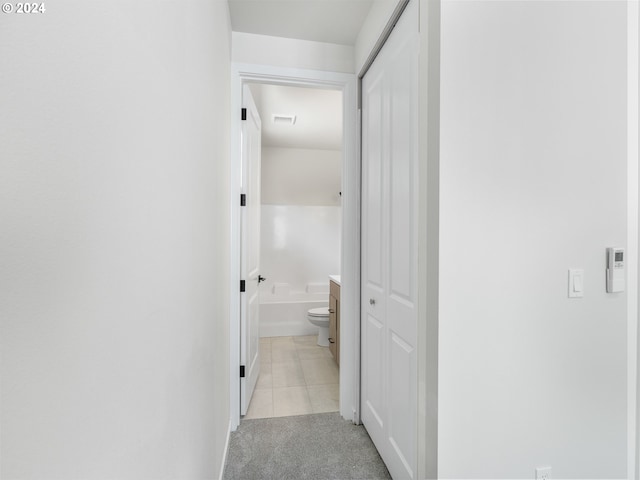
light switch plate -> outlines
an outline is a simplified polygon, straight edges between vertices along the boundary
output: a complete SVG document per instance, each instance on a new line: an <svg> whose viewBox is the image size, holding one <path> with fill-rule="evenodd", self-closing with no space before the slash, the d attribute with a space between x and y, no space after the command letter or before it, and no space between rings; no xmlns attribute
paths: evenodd
<svg viewBox="0 0 640 480"><path fill-rule="evenodd" d="M568 286L568 298L578 298L584 296L584 269L569 269Z"/></svg>

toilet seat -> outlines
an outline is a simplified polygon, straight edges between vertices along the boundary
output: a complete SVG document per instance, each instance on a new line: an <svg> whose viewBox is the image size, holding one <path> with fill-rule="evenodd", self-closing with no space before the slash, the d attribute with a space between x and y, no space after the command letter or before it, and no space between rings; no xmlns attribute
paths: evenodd
<svg viewBox="0 0 640 480"><path fill-rule="evenodd" d="M322 307L320 308L316 308L308 310L308 316L317 317L326 317L330 315L329 308L330 307Z"/></svg>

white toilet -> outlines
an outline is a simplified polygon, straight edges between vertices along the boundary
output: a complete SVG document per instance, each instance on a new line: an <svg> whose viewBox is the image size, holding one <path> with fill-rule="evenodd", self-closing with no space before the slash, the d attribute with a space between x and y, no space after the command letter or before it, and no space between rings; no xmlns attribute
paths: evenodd
<svg viewBox="0 0 640 480"><path fill-rule="evenodd" d="M329 307L321 307L321 308L308 309L307 318L310 323L318 327L318 335L317 344L320 346L329 346Z"/></svg>

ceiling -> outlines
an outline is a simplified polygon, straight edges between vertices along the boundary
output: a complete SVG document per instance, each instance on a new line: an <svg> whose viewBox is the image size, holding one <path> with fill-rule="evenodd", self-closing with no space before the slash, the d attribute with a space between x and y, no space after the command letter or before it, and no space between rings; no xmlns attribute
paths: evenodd
<svg viewBox="0 0 640 480"><path fill-rule="evenodd" d="M322 42L353 46L359 31L371 7L373 0L228 0L233 31Z"/></svg>
<svg viewBox="0 0 640 480"><path fill-rule="evenodd" d="M342 150L342 91L259 84L251 84L250 88L262 121L262 147L277 147L334 150ZM276 123L273 119L273 115L296 115L295 125Z"/></svg>
<svg viewBox="0 0 640 480"><path fill-rule="evenodd" d="M233 31L353 46L374 0L228 0ZM338 91L256 84L250 86L262 120L262 142L264 147L273 147L342 150L342 93ZM295 125L277 124L272 120L274 115L296 115Z"/></svg>

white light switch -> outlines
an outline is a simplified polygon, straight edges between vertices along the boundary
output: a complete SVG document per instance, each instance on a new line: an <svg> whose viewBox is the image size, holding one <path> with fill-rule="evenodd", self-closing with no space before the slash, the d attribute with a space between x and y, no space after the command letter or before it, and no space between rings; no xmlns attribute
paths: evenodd
<svg viewBox="0 0 640 480"><path fill-rule="evenodd" d="M569 275L568 296L571 298L584 297L584 269L569 269Z"/></svg>
<svg viewBox="0 0 640 480"><path fill-rule="evenodd" d="M577 293L579 293L583 292L583 276L580 274L578 274L574 276L573 281L574 279L573 288L574 286L573 291Z"/></svg>

